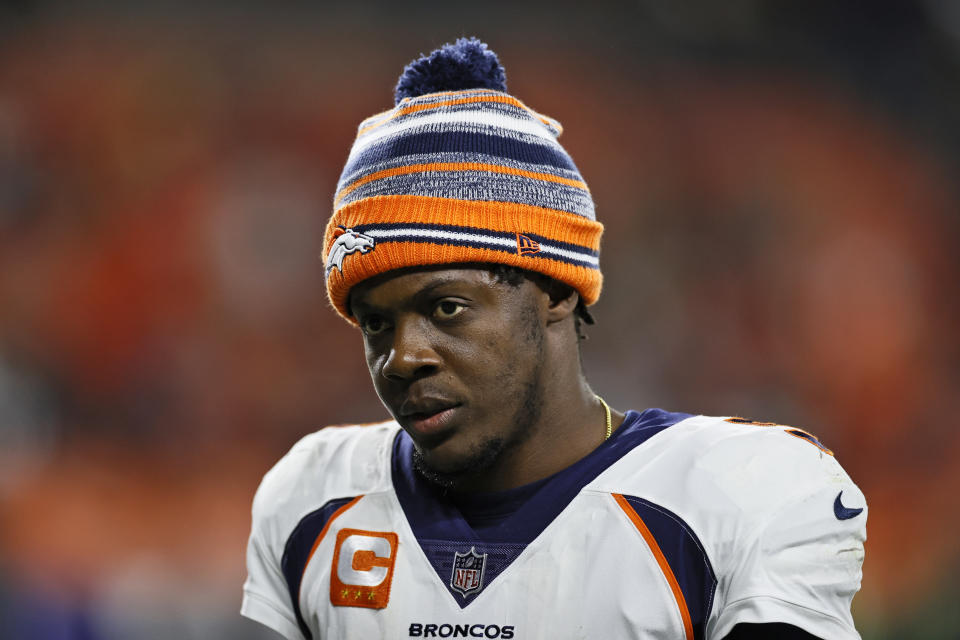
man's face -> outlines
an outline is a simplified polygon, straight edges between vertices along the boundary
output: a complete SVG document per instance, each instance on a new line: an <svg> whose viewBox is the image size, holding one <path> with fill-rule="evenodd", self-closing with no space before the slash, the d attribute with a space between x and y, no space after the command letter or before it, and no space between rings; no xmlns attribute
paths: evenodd
<svg viewBox="0 0 960 640"><path fill-rule="evenodd" d="M524 442L540 415L544 342L542 304L545 294L526 278L518 287L499 281L484 268L452 268L405 271L359 284L351 294L351 309L363 332L367 364L379 397L415 443L419 468L428 477L441 484L455 484L458 480L495 467L499 459Z"/></svg>

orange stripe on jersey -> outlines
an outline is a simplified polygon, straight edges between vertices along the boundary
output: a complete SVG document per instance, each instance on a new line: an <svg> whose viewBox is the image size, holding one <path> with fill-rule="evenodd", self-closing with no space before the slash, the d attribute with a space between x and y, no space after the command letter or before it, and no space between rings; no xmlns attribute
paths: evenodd
<svg viewBox="0 0 960 640"><path fill-rule="evenodd" d="M794 427L791 427L784 430L787 434L805 441L812 444L825 453L831 456L835 455L833 451L826 447L814 434L802 429Z"/></svg>
<svg viewBox="0 0 960 640"><path fill-rule="evenodd" d="M304 573L309 565L311 559L333 522L337 518L357 503L364 495L360 495L345 504L334 512L327 521L317 537L308 555L303 569Z"/></svg>
<svg viewBox="0 0 960 640"><path fill-rule="evenodd" d="M821 442L817 436L805 430L799 428L772 422L762 422L740 417L730 417L723 421L730 423L754 426L773 427L780 427L784 433L808 442L830 456L835 456L834 452L828 448Z"/></svg>
<svg viewBox="0 0 960 640"><path fill-rule="evenodd" d="M683 623L686 640L693 640L694 636L691 618L684 596L677 580L667 560L651 532L641 518L621 494L611 494L642 536L652 552L674 595Z"/></svg>
<svg viewBox="0 0 960 640"><path fill-rule="evenodd" d="M589 191L588 185L581 180L570 179L547 173L529 171L507 166L484 163L464 162L452 162L450 163L425 163L403 166L379 171L363 177L346 186L337 194L334 204L335 209L344 198L358 187L373 181L389 177L414 173L434 171L481 171L518 176L565 185Z"/></svg>

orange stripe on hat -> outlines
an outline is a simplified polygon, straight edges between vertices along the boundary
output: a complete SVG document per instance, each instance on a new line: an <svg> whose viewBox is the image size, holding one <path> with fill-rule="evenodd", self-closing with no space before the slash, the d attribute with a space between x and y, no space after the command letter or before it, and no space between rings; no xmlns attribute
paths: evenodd
<svg viewBox="0 0 960 640"><path fill-rule="evenodd" d="M365 176L344 187L338 194L334 203L335 208L350 193L360 186L377 180L399 175L405 175L413 173L436 171L480 171L519 176L555 183L582 189L589 191L588 185L581 180L570 179L547 173L529 171L507 166L484 163L462 162L449 162L447 163L423 163L392 168L373 173Z"/></svg>
<svg viewBox="0 0 960 640"><path fill-rule="evenodd" d="M572 287L578 291L586 304L592 304L599 296L602 286L602 275L599 270L547 259L540 259L534 267L529 257L487 249L450 245L442 245L404 242L387 244L359 258L351 264L346 274L340 270L334 270L327 280L328 298L336 310L351 323L356 324L348 308L350 290L362 281L384 273L401 269L443 264L464 265L504 264L545 274Z"/></svg>
<svg viewBox="0 0 960 640"><path fill-rule="evenodd" d="M566 212L523 204L492 201L469 201L416 195L381 195L352 202L342 207L331 218L326 229L323 254L325 262L341 228L351 228L373 223L444 224L526 235L530 234L599 251L603 224ZM505 264L545 274L574 288L588 306L598 299L602 286L601 270L548 258L541 253L529 255L519 249L514 253L474 247L452 245L439 242L382 242L367 253L348 255L342 268L332 270L327 278L327 293L331 304L348 321L353 322L348 306L349 291L356 284L385 272L412 267L446 264L493 263Z"/></svg>
<svg viewBox="0 0 960 640"><path fill-rule="evenodd" d="M430 98L438 96L448 96L480 93L491 94L498 94L502 93L494 89L484 88L465 89L432 92L426 95ZM410 97L404 97L398 104L405 104L415 99Z"/></svg>
<svg viewBox="0 0 960 640"><path fill-rule="evenodd" d="M526 204L494 201L476 201L413 195L379 195L349 203L336 211L328 223L324 243L324 257L328 253L335 238L338 225L349 228L375 222L382 223L434 224L441 221L445 224L479 228L502 232L539 235L556 241L578 245L599 251L603 224L566 212Z"/></svg>
<svg viewBox="0 0 960 640"><path fill-rule="evenodd" d="M694 633L690 614L682 591L672 569L654 537L639 515L621 494L611 494L642 536L653 554L670 587L676 601L683 624L686 640L694 640Z"/></svg>
<svg viewBox="0 0 960 640"><path fill-rule="evenodd" d="M555 126L556 123L538 114L512 96L496 93L489 95L474 96L439 102L413 104L409 106L396 109L390 116L359 130L357 136L361 136L387 123L396 118L416 112L430 110L440 107L474 103L498 103L509 104L525 110L547 126Z"/></svg>

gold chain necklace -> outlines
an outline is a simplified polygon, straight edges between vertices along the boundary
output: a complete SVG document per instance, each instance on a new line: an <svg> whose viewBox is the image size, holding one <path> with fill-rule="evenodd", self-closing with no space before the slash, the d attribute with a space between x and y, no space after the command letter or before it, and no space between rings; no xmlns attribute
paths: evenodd
<svg viewBox="0 0 960 640"><path fill-rule="evenodd" d="M611 411L609 406L604 400L604 399L597 395L597 398L603 406L605 411L605 440L609 439L612 433L612 422Z"/></svg>

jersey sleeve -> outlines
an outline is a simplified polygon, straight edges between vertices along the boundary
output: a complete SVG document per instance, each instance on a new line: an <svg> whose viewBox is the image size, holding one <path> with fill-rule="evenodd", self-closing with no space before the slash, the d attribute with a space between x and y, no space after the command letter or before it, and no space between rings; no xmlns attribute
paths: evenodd
<svg viewBox="0 0 960 640"><path fill-rule="evenodd" d="M302 640L307 634L316 632L309 629L309 615L295 609L295 603L288 582L290 568L283 565L285 551L292 536L303 519L332 500L380 491L390 486L389 451L399 426L392 421L367 426L351 425L325 428L303 438L265 474L253 500L251 533L248 544L246 560L248 575L243 587L241 614L274 630L290 640Z"/></svg>
<svg viewBox="0 0 960 640"><path fill-rule="evenodd" d="M269 508L272 479L269 473L258 490L253 502L251 535L249 539L246 558L248 576L243 586L241 614L274 630L289 640L303 640L303 635L298 626L281 566L283 543L279 540L280 532Z"/></svg>
<svg viewBox="0 0 960 640"><path fill-rule="evenodd" d="M296 623L290 603L283 601L288 598L282 576L279 571L279 562L253 533L250 539L247 552L247 561L248 577L244 584L241 614L274 630L290 640L301 640L303 636Z"/></svg>
<svg viewBox="0 0 960 640"><path fill-rule="evenodd" d="M775 451L766 467L773 479L757 491L785 497L779 503L771 502L731 546L734 551L725 559L718 616L710 637L721 640L739 623L789 623L823 639L860 640L850 612L851 602L860 586L867 518L865 497L830 454L818 451L812 446L799 443L789 457Z"/></svg>

